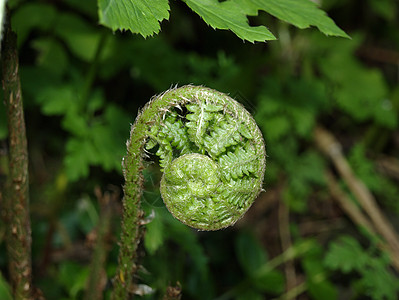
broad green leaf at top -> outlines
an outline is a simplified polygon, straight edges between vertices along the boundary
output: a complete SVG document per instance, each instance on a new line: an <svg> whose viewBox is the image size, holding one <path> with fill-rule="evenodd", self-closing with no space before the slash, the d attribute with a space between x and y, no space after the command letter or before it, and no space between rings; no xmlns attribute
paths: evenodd
<svg viewBox="0 0 399 300"><path fill-rule="evenodd" d="M247 15L253 16L257 15L259 10L262 10L301 29L307 28L311 26L315 26L322 32L327 35L346 37L349 36L335 24L333 20L328 17L325 12L318 8L316 4L309 0L228 0L221 3L217 0L184 0L188 6L202 17L204 21L214 28L223 29L231 29L238 37L252 42L257 41L273 40L275 38L273 34L263 26L252 27L248 24Z"/></svg>
<svg viewBox="0 0 399 300"><path fill-rule="evenodd" d="M309 0L237 0L240 2L248 6L252 6L253 10L263 10L281 20L289 23L301 29L307 28L311 26L316 26L323 34L344 37L349 37L346 33L337 26L332 19L330 19L324 11L318 8L316 4Z"/></svg>
<svg viewBox="0 0 399 300"><path fill-rule="evenodd" d="M277 38L264 26L251 26L248 22L247 16L256 16L260 10L264 11L283 21L287 22L301 29L307 28L311 26L316 26L323 34L344 37L349 36L332 21L324 11L318 8L316 4L310 0L228 0L221 2L217 0L182 0L209 25L215 29L221 29L230 30L236 34L239 38L252 42L259 41L274 40ZM98 0L100 23L111 28L113 30L129 30L133 33L138 33L145 37L158 33L160 29L160 21L169 18L169 5L168 0Z"/></svg>
<svg viewBox="0 0 399 300"><path fill-rule="evenodd" d="M240 38L252 42L256 41L275 40L275 36L264 26L250 26L248 23L247 15L257 15L257 11L251 9L253 5L252 0L246 1L246 4L241 1L225 1L219 4L218 0L183 0L193 11L200 15L203 20L213 28L218 29L229 29L235 33Z"/></svg>
<svg viewBox="0 0 399 300"><path fill-rule="evenodd" d="M138 33L145 37L152 35L159 32L160 28L159 22L169 18L169 5L168 0L98 0L98 10L100 23L114 30L129 30L133 33Z"/></svg>

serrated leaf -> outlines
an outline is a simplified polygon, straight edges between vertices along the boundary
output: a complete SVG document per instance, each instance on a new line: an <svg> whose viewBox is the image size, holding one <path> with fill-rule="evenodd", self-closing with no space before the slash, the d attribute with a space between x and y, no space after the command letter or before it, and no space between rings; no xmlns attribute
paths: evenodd
<svg viewBox="0 0 399 300"><path fill-rule="evenodd" d="M83 115L79 114L74 111L70 111L65 114L65 116L62 121L62 127L70 133L76 136L76 137L80 137L86 140L89 135L90 137L90 128L85 117Z"/></svg>
<svg viewBox="0 0 399 300"><path fill-rule="evenodd" d="M67 176L69 180L74 181L86 177L89 173L89 166L93 160L97 159L94 154L95 154L95 149L90 141L74 138L68 140L66 147L66 155L64 161Z"/></svg>
<svg viewBox="0 0 399 300"><path fill-rule="evenodd" d="M276 40L275 36L264 26L250 26L247 19L248 11L245 9L248 5L243 5L235 1L225 1L221 3L216 0L184 0L189 7L200 16L208 24L213 28L222 29L228 29L234 32L239 38L253 42L257 41Z"/></svg>
<svg viewBox="0 0 399 300"><path fill-rule="evenodd" d="M369 268L362 269L361 273L362 276L358 283L362 290L364 290L365 294L371 297L371 299L382 299L393 300L398 299L399 281L395 275L384 265L378 262L378 260L370 260L371 263Z"/></svg>
<svg viewBox="0 0 399 300"><path fill-rule="evenodd" d="M138 33L145 37L152 35L159 32L160 28L159 22L169 18L169 7L168 0L98 0L99 14L100 23L114 30L129 30L133 33Z"/></svg>
<svg viewBox="0 0 399 300"><path fill-rule="evenodd" d="M335 24L333 20L329 18L325 12L318 8L316 4L309 0L240 0L240 2L251 3L254 10L256 9L263 10L274 16L295 26L301 29L307 28L311 26L315 26L322 32L327 35L345 37L349 38L349 36Z"/></svg>
<svg viewBox="0 0 399 300"><path fill-rule="evenodd" d="M329 251L326 256L324 262L326 266L334 270L338 269L345 273L347 273L353 270L362 270L365 266L370 258L357 241L353 238L349 236L341 236L339 240L331 243Z"/></svg>
<svg viewBox="0 0 399 300"><path fill-rule="evenodd" d="M69 111L73 110L77 107L79 103L77 95L72 86L68 85L61 86L53 86L45 88L37 94L37 98L42 106L41 108L43 113L46 115L61 115L65 114Z"/></svg>
<svg viewBox="0 0 399 300"><path fill-rule="evenodd" d="M256 16L259 10L262 10L301 29L316 26L323 34L344 37L349 37L346 33L337 26L332 19L329 18L325 12L318 8L316 4L309 0L228 0L221 3L216 0L184 0L190 8L202 17L205 22L214 28L221 29L228 29L232 31L239 37L250 42L272 40L276 39L272 33L264 26L250 26L247 19L247 15Z"/></svg>

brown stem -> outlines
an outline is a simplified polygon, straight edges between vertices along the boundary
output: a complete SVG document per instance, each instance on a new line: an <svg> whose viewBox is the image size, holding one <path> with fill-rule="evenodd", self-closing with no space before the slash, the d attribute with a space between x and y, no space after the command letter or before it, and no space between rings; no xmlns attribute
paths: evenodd
<svg viewBox="0 0 399 300"><path fill-rule="evenodd" d="M7 248L9 263L9 273L14 299L33 299L31 276L32 272L31 265L31 232L29 212L28 165L28 156L24 117L20 83L18 68L18 59L16 35L10 28L10 23L6 21L2 54L2 66L4 98L6 106L8 119L9 141L9 175L7 179L3 205L5 222L7 226Z"/></svg>
<svg viewBox="0 0 399 300"><path fill-rule="evenodd" d="M323 128L317 127L315 130L314 135L315 141L318 146L325 155L329 156L340 175L346 183L348 187L355 197L362 208L368 215L376 230L386 241L393 253L399 253L399 239L394 229L380 209L374 197L364 183L356 177L346 159L342 153L341 146L332 134Z"/></svg>
<svg viewBox="0 0 399 300"><path fill-rule="evenodd" d="M100 205L100 214L96 237L96 242L91 262L89 278L84 299L89 300L99 300L103 299L103 291L106 285L107 279L105 269L105 264L108 252L110 247L108 242L111 229L112 209L113 202L115 204L118 197L117 192L109 193L102 193L99 187L96 187L95 193Z"/></svg>
<svg viewBox="0 0 399 300"><path fill-rule="evenodd" d="M369 220L363 213L361 210L349 197L340 187L334 176L331 172L327 171L325 174L326 181L330 192L333 197L338 203L341 208L352 220L356 224L361 227L365 228L368 232L372 234L376 234L373 224Z"/></svg>
<svg viewBox="0 0 399 300"><path fill-rule="evenodd" d="M379 171L385 175L388 176L397 181L399 181L399 160L398 158L390 157L383 157L378 159L377 160L377 164L376 166L378 170Z"/></svg>
<svg viewBox="0 0 399 300"><path fill-rule="evenodd" d="M370 234L377 235L376 231L373 225L360 209L349 197L341 188L336 180L334 176L331 172L327 171L325 174L326 181L331 194L337 202L341 208L355 224L362 227L367 230ZM378 246L383 250L387 252L392 261L392 265L399 271L399 258L398 254L393 251L385 242L381 241Z"/></svg>
<svg viewBox="0 0 399 300"><path fill-rule="evenodd" d="M289 226L289 209L286 204L282 201L280 201L278 213L279 217L279 227L280 237L282 252L284 252L289 249L292 245L291 236ZM297 280L296 276L295 267L293 261L287 261L285 264L284 269L286 277L286 291L289 291L297 285Z"/></svg>

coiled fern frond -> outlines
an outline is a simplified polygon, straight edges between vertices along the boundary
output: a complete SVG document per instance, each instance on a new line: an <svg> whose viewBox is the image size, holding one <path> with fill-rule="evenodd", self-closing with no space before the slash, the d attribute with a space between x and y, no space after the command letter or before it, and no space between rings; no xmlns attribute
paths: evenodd
<svg viewBox="0 0 399 300"><path fill-rule="evenodd" d="M147 120L146 149L156 149L161 168L164 173L161 183L161 191L162 197L169 211L182 222L192 227L203 230L215 230L232 225L245 213L261 190L265 168L265 152L264 143L261 133L251 115L246 111L242 105L226 95L204 87L187 86L177 89L172 89L155 98L144 108L143 113L148 107L163 102L167 105L150 120Z"/></svg>
<svg viewBox="0 0 399 300"><path fill-rule="evenodd" d="M189 85L179 88L169 90L148 102L137 117L131 129L130 138L127 143L127 154L123 161L123 169L125 180L123 206L123 217L118 269L114 281L113 299L126 299L134 288L133 275L136 271L137 245L140 239L140 227L143 214L140 207L140 201L143 191L144 152L152 151L158 156L161 169L164 174L161 181L161 195L169 211L178 219L189 226L202 230L216 230L232 225L246 212L262 189L266 157L264 141L261 133L254 120L241 104L224 94L208 88Z"/></svg>

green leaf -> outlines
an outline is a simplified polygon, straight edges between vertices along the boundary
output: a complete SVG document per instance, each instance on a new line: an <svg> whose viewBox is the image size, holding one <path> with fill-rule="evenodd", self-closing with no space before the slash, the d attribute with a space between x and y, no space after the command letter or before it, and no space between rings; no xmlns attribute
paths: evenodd
<svg viewBox="0 0 399 300"><path fill-rule="evenodd" d="M324 265L331 269L343 271L343 273L354 272L360 274L360 279L356 282L355 287L360 294L369 296L372 299L397 299L397 294L399 290L399 281L389 268L389 261L383 252L379 253L375 252L377 246L371 246L365 251L355 239L349 236L340 236L338 240L331 243L329 251L324 260Z"/></svg>
<svg viewBox="0 0 399 300"><path fill-rule="evenodd" d="M247 233L243 233L237 236L235 243L235 249L238 260L243 270L250 276L256 276L256 273L260 268L263 265L267 262L267 254L253 235Z"/></svg>
<svg viewBox="0 0 399 300"><path fill-rule="evenodd" d="M75 181L82 177L86 177L89 173L89 165L93 160L97 160L97 157L95 157L95 149L91 141L76 138L72 138L67 141L66 147L66 155L64 161L67 176L71 181Z"/></svg>
<svg viewBox="0 0 399 300"><path fill-rule="evenodd" d="M77 93L71 85L65 85L61 86L49 86L45 88L41 91L37 93L37 98L40 103L43 114L48 115L61 115L65 114L69 111L75 111L79 103Z"/></svg>
<svg viewBox="0 0 399 300"><path fill-rule="evenodd" d="M68 293L72 299L76 299L78 293L84 290L89 273L89 269L88 266L82 266L76 263L70 262L65 262L60 265L58 279L60 282L68 292Z"/></svg>
<svg viewBox="0 0 399 300"><path fill-rule="evenodd" d="M315 26L322 32L327 35L346 37L350 37L335 24L333 20L328 17L325 12L317 8L317 6L313 1L307 0L252 0L248 1L244 0L239 1L242 2L251 3L253 8L263 10L278 18L291 24L301 29L307 28L311 26Z"/></svg>
<svg viewBox="0 0 399 300"><path fill-rule="evenodd" d="M19 6L21 7L12 14L12 24L13 28L16 32L18 37L18 45L23 44L28 37L31 31L35 29L46 30L51 28L57 15L55 7L49 4L32 2Z"/></svg>
<svg viewBox="0 0 399 300"><path fill-rule="evenodd" d="M377 14L383 18L388 21L394 21L394 20L397 15L397 10L396 5L397 5L396 1L386 0L368 0L368 3L373 10Z"/></svg>
<svg viewBox="0 0 399 300"><path fill-rule="evenodd" d="M101 38L101 34L97 31L96 31L94 26L87 22L82 18L76 15L68 13L64 13L57 16L57 21L54 27L54 31L59 37L63 39L73 54L79 58L85 61L90 61L93 59L97 49L97 47Z"/></svg>
<svg viewBox="0 0 399 300"><path fill-rule="evenodd" d="M364 268L361 273L362 273L362 277L358 283L364 293L372 298L377 300L380 299L394 300L397 299L397 295L399 288L399 280L387 269L385 265L378 260L371 260L371 268Z"/></svg>
<svg viewBox="0 0 399 300"><path fill-rule="evenodd" d="M284 116L272 116L265 120L263 118L263 122L260 122L261 118L262 117L256 117L257 121L258 119L260 125L264 130L266 137L271 141L277 141L284 136L289 133L290 133L290 124L288 119Z"/></svg>
<svg viewBox="0 0 399 300"><path fill-rule="evenodd" d="M95 164L100 165L105 171L109 171L113 169L120 171L122 158L124 154L124 150L122 146L125 139L121 139L117 132L119 128L115 128L110 124L94 124L90 131L90 135L95 152L95 157L97 157Z"/></svg>
<svg viewBox="0 0 399 300"><path fill-rule="evenodd" d="M129 30L133 33L139 33L144 37L151 36L155 33L159 33L160 27L159 21L169 18L169 7L168 0L117 0L119 1L111 0L98 0L98 8L100 23L114 30Z"/></svg>
<svg viewBox="0 0 399 300"><path fill-rule="evenodd" d="M87 123L86 119L83 115L79 114L74 111L71 111L67 113L62 121L62 127L70 133L78 137L85 139L89 136L90 132L90 129Z"/></svg>
<svg viewBox="0 0 399 300"><path fill-rule="evenodd" d="M234 1L230 0L220 2L216 0L183 0L189 7L203 18L203 20L213 28L222 29L228 29L232 31L239 37L250 42L270 40L276 39L272 33L264 26L249 26L247 18L248 15L253 16L257 15L259 10L262 10L301 29L315 26L322 32L327 35L346 37L349 36L337 26L332 19L327 16L325 12L317 8L316 4L308 0L238 0Z"/></svg>
<svg viewBox="0 0 399 300"><path fill-rule="evenodd" d="M151 222L146 225L146 233L144 237L144 245L146 249L149 253L151 255L153 255L163 243L165 238L165 234L164 233L165 227L163 223L162 224L162 219L158 216L156 211L156 216Z"/></svg>
<svg viewBox="0 0 399 300"><path fill-rule="evenodd" d="M319 53L313 53L317 58L318 64L323 74L331 83L333 96L336 100L337 105L357 121L364 121L372 119L378 124L391 129L395 128L398 123L398 118L394 108L394 103L389 97L389 88L383 74L380 70L367 68L357 59L355 54L356 48L360 46L363 38L356 34L351 41L345 40L340 40L332 41L323 37L316 37L312 42L317 43L320 48ZM320 57L322 52L323 58Z"/></svg>
<svg viewBox="0 0 399 300"><path fill-rule="evenodd" d="M5 300L11 300L13 299L11 295L11 291L10 287L8 283L4 278L0 272L0 299Z"/></svg>
<svg viewBox="0 0 399 300"><path fill-rule="evenodd" d="M252 282L256 288L264 292L272 293L273 294L277 294L275 295L282 293L284 290L285 284L284 277L280 271L276 270L270 270L266 272L261 272L257 274L257 276L252 278Z"/></svg>
<svg viewBox="0 0 399 300"><path fill-rule="evenodd" d="M342 236L336 241L331 243L330 246L329 251L326 256L324 262L326 266L332 269L336 270L338 269L345 273L347 273L353 270L359 270L363 269L368 262L369 258L368 254L364 251L358 242L353 238L349 236Z"/></svg>
<svg viewBox="0 0 399 300"><path fill-rule="evenodd" d="M182 0L194 11L208 24L215 29L228 29L234 32L239 38L253 42L257 41L276 40L275 36L264 26L251 26L248 24L247 15L257 15L257 11L251 10L252 14L247 10L254 4L248 1L244 4L239 1L225 1L220 3L216 0Z"/></svg>
<svg viewBox="0 0 399 300"><path fill-rule="evenodd" d="M312 244L312 248L306 252L302 261L302 266L305 271L306 275L306 281L308 288L309 293L312 297L312 299L319 300L317 299L329 300L333 300L338 299L338 291L332 283L328 280L325 267L323 265L323 258L324 250L320 244L314 240L309 240Z"/></svg>
<svg viewBox="0 0 399 300"><path fill-rule="evenodd" d="M318 276L314 279L308 280L307 282L309 293L312 297L313 299L334 300L339 299L338 296L338 292L334 285L331 282L327 281L322 281L318 282Z"/></svg>
<svg viewBox="0 0 399 300"><path fill-rule="evenodd" d="M39 52L37 59L37 63L42 67L47 69L53 73L60 76L63 75L68 68L68 57L65 50L61 43L54 39L46 38L42 38L40 39L34 40L32 44L35 49Z"/></svg>

